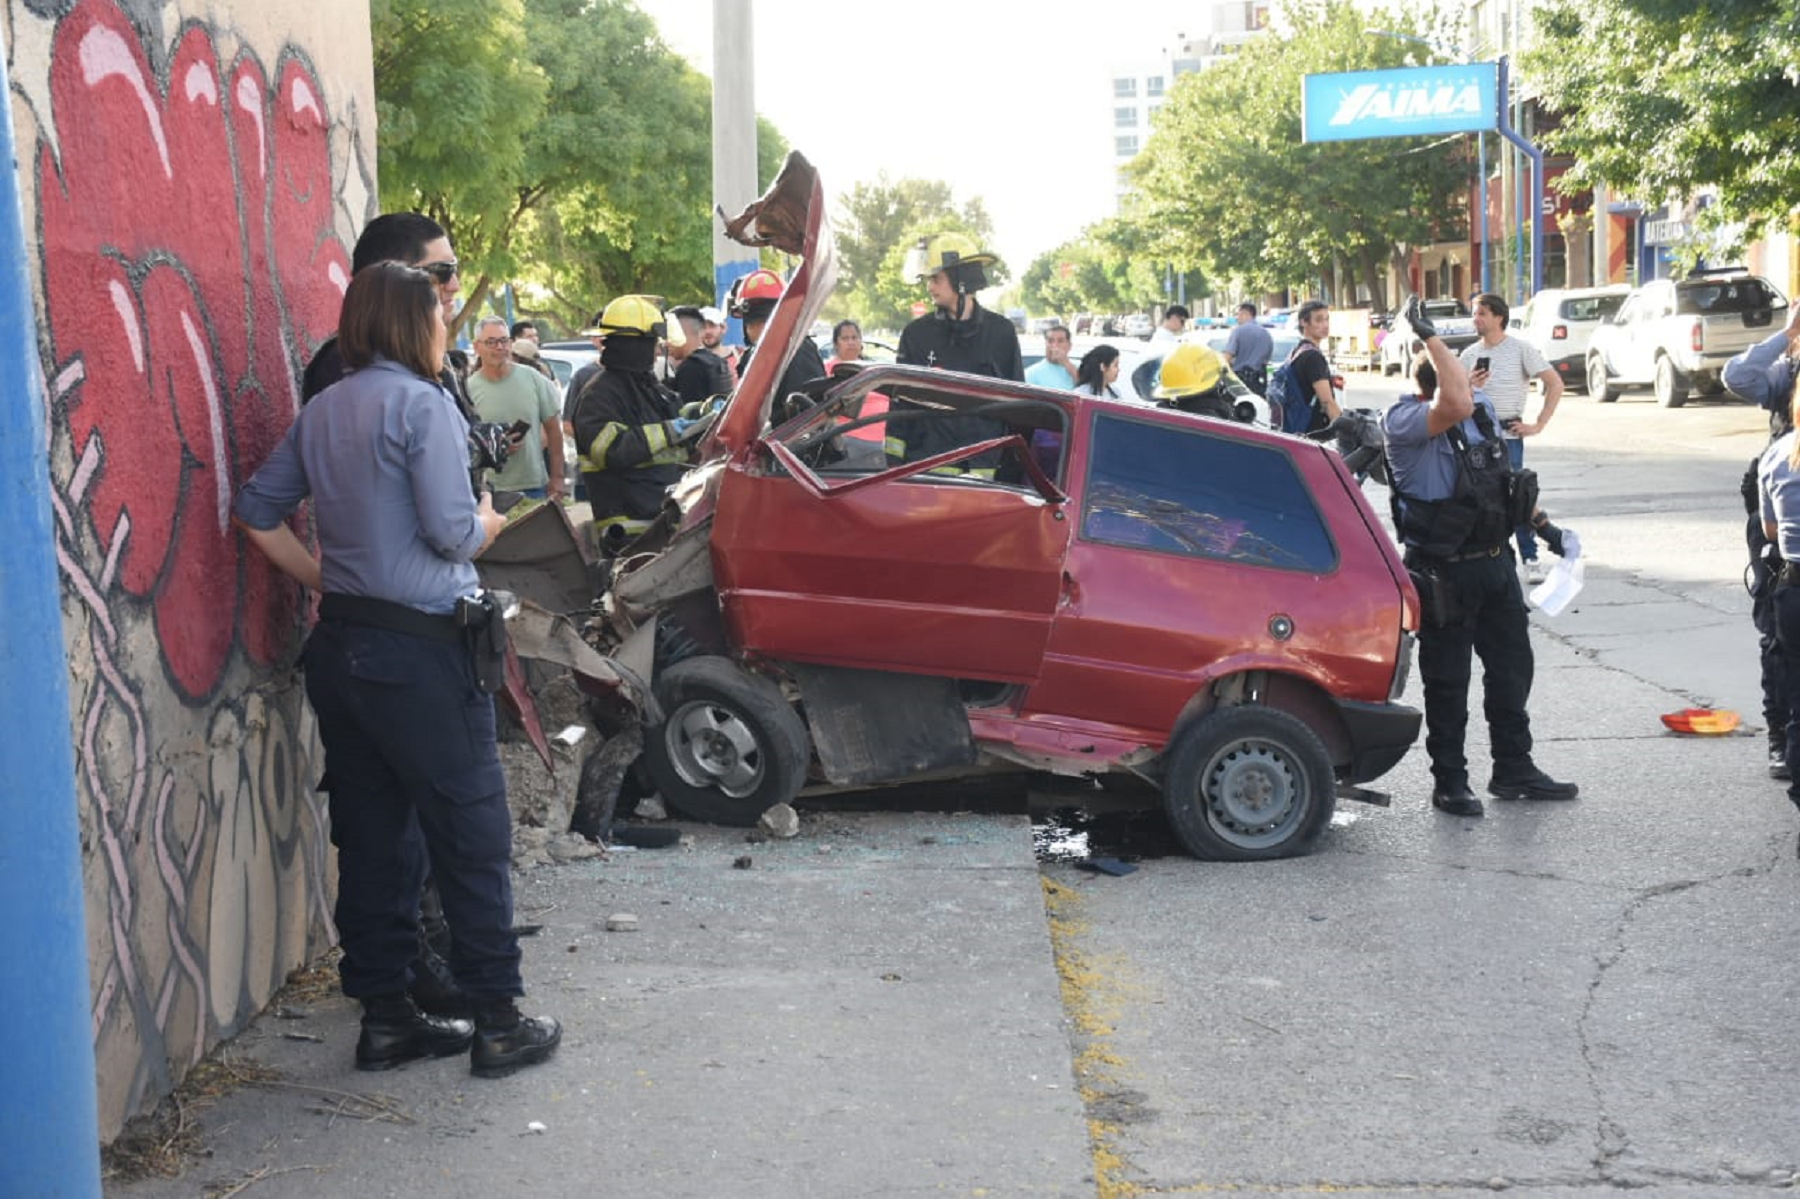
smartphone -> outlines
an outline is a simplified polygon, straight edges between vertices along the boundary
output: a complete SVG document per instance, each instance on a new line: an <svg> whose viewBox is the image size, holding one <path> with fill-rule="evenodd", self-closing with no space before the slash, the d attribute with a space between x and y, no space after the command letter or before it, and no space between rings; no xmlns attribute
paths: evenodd
<svg viewBox="0 0 1800 1199"><path fill-rule="evenodd" d="M517 420L507 427L507 436L512 439L522 438L529 430L531 424L525 420Z"/></svg>
<svg viewBox="0 0 1800 1199"><path fill-rule="evenodd" d="M1490 370L1490 358L1487 356L1480 356L1475 361L1474 370L1478 372Z"/></svg>

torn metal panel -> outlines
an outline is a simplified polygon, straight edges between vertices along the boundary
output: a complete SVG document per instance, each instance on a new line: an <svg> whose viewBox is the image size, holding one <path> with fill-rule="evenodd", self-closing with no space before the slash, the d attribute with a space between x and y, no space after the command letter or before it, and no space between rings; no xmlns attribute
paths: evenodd
<svg viewBox="0 0 1800 1199"><path fill-rule="evenodd" d="M794 663L782 664L800 684L814 748L826 778L837 785L858 785L908 778L932 770L973 765L977 759L966 711L955 679Z"/></svg>
<svg viewBox="0 0 1800 1199"><path fill-rule="evenodd" d="M475 562L484 587L510 592L552 612L580 612L591 607L595 594L594 562L562 504L542 502L516 518L510 519L487 550Z"/></svg>
<svg viewBox="0 0 1800 1199"><path fill-rule="evenodd" d="M623 565L614 578L611 595L623 615L635 624L677 597L713 587L713 571L711 557L711 524L709 520L704 526L684 530L660 553L650 557L633 559Z"/></svg>

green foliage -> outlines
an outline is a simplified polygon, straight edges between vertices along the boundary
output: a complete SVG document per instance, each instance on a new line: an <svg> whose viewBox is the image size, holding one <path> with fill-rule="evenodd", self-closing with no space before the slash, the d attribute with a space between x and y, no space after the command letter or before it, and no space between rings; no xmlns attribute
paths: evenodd
<svg viewBox="0 0 1800 1199"><path fill-rule="evenodd" d="M874 183L860 183L839 197L839 212L834 218L840 277L829 315L850 316L870 328L900 328L911 319L910 304L925 297L920 285L901 278L900 269L905 253L920 237L949 230L967 233L985 247L991 244L992 223L979 196L957 207L949 183L908 178L890 182L884 172ZM988 268L989 283L998 284L1007 278L1004 263Z"/></svg>
<svg viewBox="0 0 1800 1199"><path fill-rule="evenodd" d="M466 313L479 312L490 288L511 279L543 299L530 310L555 325L577 328L612 296L642 291L683 300L712 299L711 83L661 43L652 20L624 0L373 0L382 207L417 209L444 224L463 263ZM772 178L786 149L776 129L758 121L758 159L763 179Z"/></svg>
<svg viewBox="0 0 1800 1199"><path fill-rule="evenodd" d="M1565 190L1601 182L1650 203L1716 188L1717 202L1702 215L1713 227L1742 221L1752 234L1786 218L1800 193L1800 8L1790 0L1553 0L1537 12L1537 43L1521 60L1521 69L1559 119L1557 127L1542 136L1549 150L1576 158L1563 183Z"/></svg>
<svg viewBox="0 0 1800 1199"><path fill-rule="evenodd" d="M1303 144L1301 105L1303 75L1417 65L1429 60L1421 45L1367 33L1370 26L1424 38L1443 37L1448 30L1436 14L1365 12L1347 0L1297 0L1286 9L1287 36L1273 33L1250 43L1228 62L1179 80L1159 114L1155 131L1132 167L1143 199L1137 222L1157 232L1151 250L1174 264L1198 264L1213 278L1230 279L1247 292L1274 290L1332 274L1340 261L1378 303L1385 303L1382 267L1401 245L1432 241L1435 227L1462 225L1469 177L1466 137L1436 141L1414 138Z"/></svg>
<svg viewBox="0 0 1800 1199"><path fill-rule="evenodd" d="M1163 255L1161 238L1151 229L1129 218L1114 218L1087 228L1079 238L1066 242L1036 259L1022 277L1024 303L1036 315L1068 315L1078 312L1122 313L1148 310L1156 305L1172 301L1169 272L1181 268ZM1207 293L1204 278L1198 271L1188 270L1186 295L1191 299Z"/></svg>

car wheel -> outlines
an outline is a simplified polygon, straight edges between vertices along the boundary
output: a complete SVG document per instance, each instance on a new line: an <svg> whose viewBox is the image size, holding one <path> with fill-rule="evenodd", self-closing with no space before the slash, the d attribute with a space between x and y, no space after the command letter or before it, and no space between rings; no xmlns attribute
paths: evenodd
<svg viewBox="0 0 1800 1199"><path fill-rule="evenodd" d="M1618 389L1611 385L1603 358L1596 354L1589 357L1586 370L1587 390L1597 401L1609 403L1617 400L1620 393Z"/></svg>
<svg viewBox="0 0 1800 1199"><path fill-rule="evenodd" d="M1216 709L1179 732L1168 759L1164 783L1164 809L1178 838L1193 856L1206 860L1249 861L1298 856L1309 851L1330 820L1335 804L1335 786L1329 756L1322 741L1305 723L1289 713L1255 704Z"/></svg>
<svg viewBox="0 0 1800 1199"><path fill-rule="evenodd" d="M644 761L667 806L687 817L729 826L752 827L767 808L792 799L804 783L810 748L804 723L773 681L745 670L723 657L705 656L681 660L656 678L654 690L667 719L648 736Z"/></svg>
<svg viewBox="0 0 1800 1199"><path fill-rule="evenodd" d="M1681 377L1670 358L1664 356L1658 358L1655 368L1654 383L1655 396L1660 405L1669 408L1678 408L1684 405L1688 397L1688 389L1686 381Z"/></svg>

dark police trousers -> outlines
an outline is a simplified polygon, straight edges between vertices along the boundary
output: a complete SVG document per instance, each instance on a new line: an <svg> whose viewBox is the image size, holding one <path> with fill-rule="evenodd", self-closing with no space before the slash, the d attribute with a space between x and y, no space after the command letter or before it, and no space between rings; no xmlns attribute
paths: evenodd
<svg viewBox="0 0 1800 1199"><path fill-rule="evenodd" d="M1800 679L1800 564L1788 564L1781 576L1781 581L1774 591L1774 612L1777 637L1786 679ZM1800 773L1793 773L1800 762L1800 688L1787 688L1789 706L1785 755L1791 777L1788 788L1788 797L1800 807Z"/></svg>
<svg viewBox="0 0 1800 1199"><path fill-rule="evenodd" d="M1529 762L1533 744L1527 707L1535 664L1528 631L1528 615L1509 546L1492 555L1449 560L1424 558L1407 550L1407 565L1429 563L1448 580L1462 615L1441 628L1422 621L1419 637L1419 666L1425 701L1426 745L1434 778L1440 788L1468 785L1465 746L1473 652L1483 663L1484 710L1496 772L1522 768Z"/></svg>
<svg viewBox="0 0 1800 1199"><path fill-rule="evenodd" d="M339 854L339 889L335 917L343 949L341 973L344 992L353 998L404 991L409 965L419 952L418 904L426 866L416 835L421 832L453 938L450 966L459 987L475 1001L522 995L517 938L512 931L511 822L497 750L493 699L477 688L468 650L462 645L335 620L322 620L307 641L303 658L306 686L324 748L332 840Z"/></svg>

